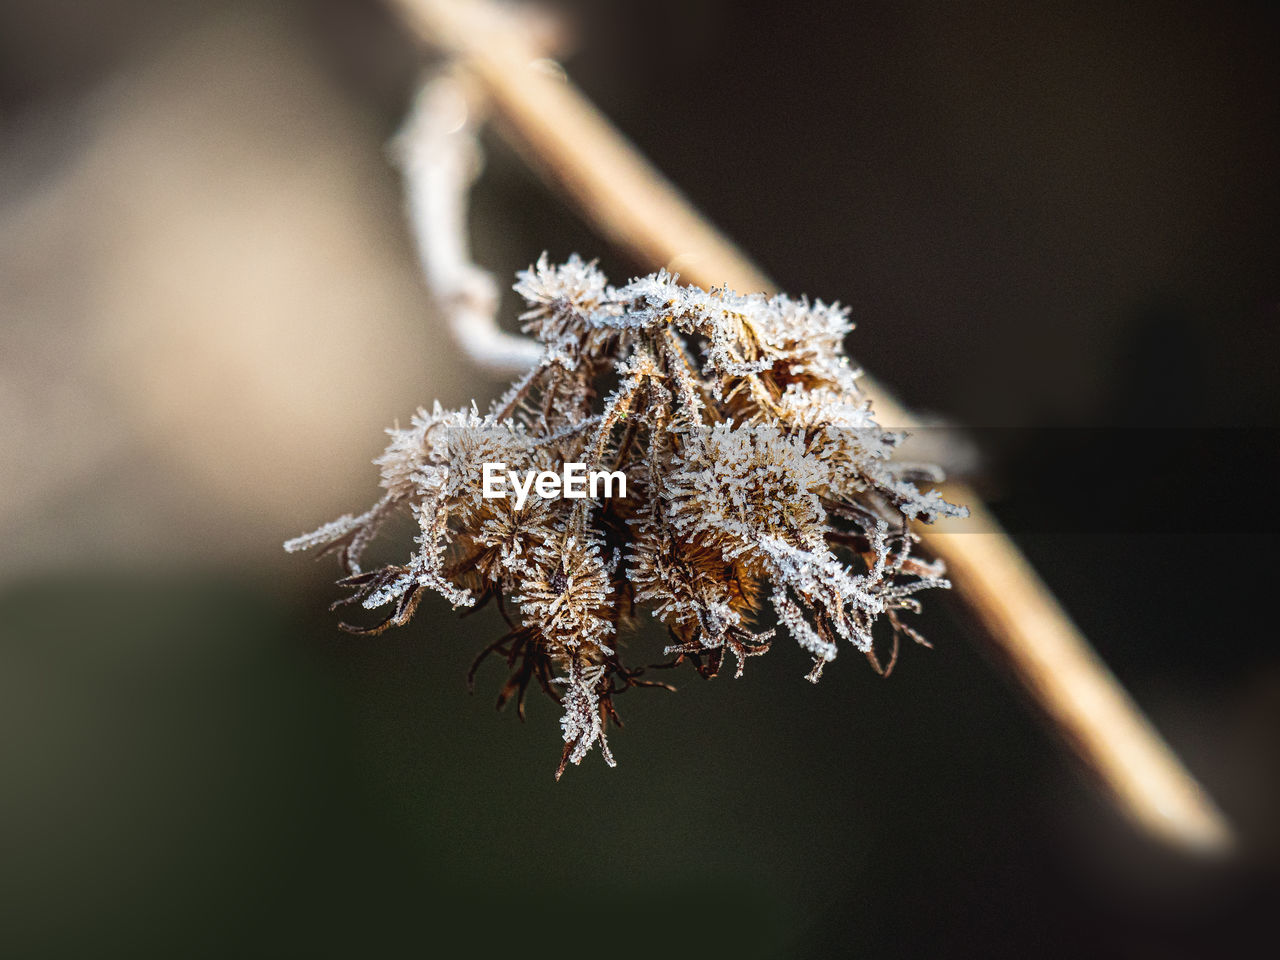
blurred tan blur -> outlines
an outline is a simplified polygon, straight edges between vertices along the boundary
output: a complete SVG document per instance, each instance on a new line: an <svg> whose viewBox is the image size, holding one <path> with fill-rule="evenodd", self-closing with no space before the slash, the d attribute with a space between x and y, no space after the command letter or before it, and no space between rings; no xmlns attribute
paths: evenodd
<svg viewBox="0 0 1280 960"><path fill-rule="evenodd" d="M0 410L0 542L0 578L82 566L282 565L289 561L263 545L353 508L350 491L365 487L373 500L381 430L433 397L459 403L468 371L442 350L402 219L397 178L382 148L383 137L352 96L324 70L284 17L261 5L194 18L141 60L127 63L52 115L17 117L17 135L0 147Z"/></svg>

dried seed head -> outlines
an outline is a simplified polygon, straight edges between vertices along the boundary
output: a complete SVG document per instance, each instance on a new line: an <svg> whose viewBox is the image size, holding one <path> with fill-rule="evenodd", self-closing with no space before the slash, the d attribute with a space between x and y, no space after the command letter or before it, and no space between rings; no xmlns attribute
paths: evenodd
<svg viewBox="0 0 1280 960"><path fill-rule="evenodd" d="M919 608L918 591L947 585L940 567L911 558L906 520L965 515L966 511L898 476L890 457L901 436L880 429L842 347L851 323L839 305L684 286L665 271L612 288L595 266L576 257L555 267L544 257L515 284L529 306L521 320L543 347L542 361L483 416L473 410L418 412L408 429L393 429L387 451L377 460L386 494L369 512L337 521L286 544L288 550L322 547L339 551L353 595L344 602L392 610L370 633L408 621L426 589L460 607L496 596L512 629L480 655L502 652L514 671L499 699L522 698L532 680L563 704L564 764L579 762L596 743L612 766L604 724L621 689L657 685L621 662L618 627L637 608L650 610L672 635L666 652L714 676L726 650L735 656L739 676L746 658L767 651L772 630L754 634L752 624L770 614L813 658L812 680L846 640L877 665L872 627L887 621L895 657L900 636L921 639L900 617ZM626 476L626 498L491 498L483 495L481 480L486 462L516 471L557 470L570 462ZM406 564L361 572L361 552L391 511L411 510L420 530ZM606 380L617 385L600 400Z"/></svg>

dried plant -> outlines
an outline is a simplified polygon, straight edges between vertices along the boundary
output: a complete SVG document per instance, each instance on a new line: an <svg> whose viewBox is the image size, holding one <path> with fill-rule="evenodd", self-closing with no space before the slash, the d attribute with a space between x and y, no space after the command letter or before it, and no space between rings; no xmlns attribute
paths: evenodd
<svg viewBox="0 0 1280 960"><path fill-rule="evenodd" d="M917 592L948 585L940 565L915 558L907 521L966 514L916 483L941 479L916 466L896 468L890 454L903 436L878 427L842 347L851 326L845 308L816 302L685 286L663 271L614 289L596 267L575 257L556 267L543 260L520 276L515 288L529 305L521 321L541 346L541 360L483 416L476 409L419 411L408 429L395 429L379 461L385 495L368 513L341 518L285 545L291 551L315 547L339 553L352 594L338 603L390 610L377 626L345 628L369 635L408 621L426 591L434 590L458 608L495 600L511 629L478 656L501 655L512 669L498 705L514 697L522 714L526 690L533 681L562 705L564 750L556 777L598 743L607 763L614 764L604 731L616 694L632 686L661 686L621 660L619 631L638 608L648 608L669 630L668 666L689 660L703 676L715 676L728 650L740 676L746 658L766 652L774 630L756 631L757 620L771 615L812 656L814 682L845 640L883 672L893 668L901 637L924 641L901 617L919 609ZM483 497L482 476L486 462L518 470L558 471L568 462L626 475L627 497L526 499ZM416 548L406 563L363 572L360 557L388 515L407 508L419 524ZM872 628L887 623L888 662L881 665Z"/></svg>

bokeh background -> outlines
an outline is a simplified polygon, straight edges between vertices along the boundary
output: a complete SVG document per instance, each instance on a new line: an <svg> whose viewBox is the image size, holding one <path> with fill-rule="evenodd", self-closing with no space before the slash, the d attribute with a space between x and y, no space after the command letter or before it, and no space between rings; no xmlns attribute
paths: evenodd
<svg viewBox="0 0 1280 960"><path fill-rule="evenodd" d="M559 731L553 704L531 701L527 724L491 708L503 671L490 664L469 696L463 677L473 654L500 628L490 610L460 621L443 602L426 602L411 626L370 640L341 635L327 610L335 566L283 555L281 540L374 500L382 429L426 401L486 403L500 389L457 356L428 305L385 148L407 106L424 58L373 0L0 0L0 951L9 956L373 955L862 956L1237 956L1274 942L1280 797L1280 701L1274 504L1280 308L1280 69L1276 13L1266 3L581 2L552 5L572 27L569 73L649 156L786 288L853 305L852 353L916 408L999 442L975 478L1110 665L1239 827L1240 851L1225 863L1191 861L1132 833L989 655L980 632L954 600L932 598L922 626L936 649L910 649L889 681L848 655L811 688L804 656L783 641L739 681L680 676L679 693L625 696L614 771L594 757L554 783ZM546 251L597 256L616 278L650 267L621 261L494 139L473 201L476 258L505 278Z"/></svg>

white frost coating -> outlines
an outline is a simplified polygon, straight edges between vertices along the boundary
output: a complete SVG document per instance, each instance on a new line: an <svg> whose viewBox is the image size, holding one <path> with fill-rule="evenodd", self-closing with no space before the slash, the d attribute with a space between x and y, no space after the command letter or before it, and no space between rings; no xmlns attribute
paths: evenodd
<svg viewBox="0 0 1280 960"><path fill-rule="evenodd" d="M527 623L535 626L545 633L563 637L565 648L574 649L586 645L595 646L607 655L614 651L603 642L615 632L615 625L607 616L610 599L610 579L614 567L601 560L599 543L581 543L571 535L561 543L543 544L534 549L533 560L536 566L552 571L549 578L534 578L526 581L521 594L511 597L518 603Z"/></svg>
<svg viewBox="0 0 1280 960"><path fill-rule="evenodd" d="M413 109L394 145L404 177L406 209L429 291L448 323L455 341L476 364L500 376L523 372L537 363L542 353L537 344L501 331L497 324L498 288L492 275L472 262L467 247L466 208L469 188L480 167L480 152L475 133L475 111L461 82L446 74L426 81L416 97Z"/></svg>
<svg viewBox="0 0 1280 960"><path fill-rule="evenodd" d="M616 766L616 762L609 748L605 732L598 690L603 680L606 668L602 665L588 667L575 657L570 663L568 675L555 681L566 685L562 701L564 712L560 722L567 752L565 760L576 765L580 764L595 743L599 743L603 759L611 767Z"/></svg>
<svg viewBox="0 0 1280 960"><path fill-rule="evenodd" d="M612 288L594 264L575 257L554 266L543 255L515 284L528 305L521 322L540 352L536 362L490 410L419 410L407 428L394 428L378 465L385 497L363 516L346 516L288 544L288 549L339 548L354 604L391 611L371 632L407 622L425 592L435 592L457 607L495 600L511 631L490 647L513 671L499 700L522 696L529 684L562 690L564 764L578 764L595 745L612 765L604 728L617 692L653 683L623 663L618 627L645 608L670 631L667 654L713 676L730 654L740 675L746 660L768 650L774 631L755 626L771 616L813 661L812 681L846 644L878 664L874 631L891 629L894 659L900 638L921 639L900 617L918 610L920 591L948 586L941 565L912 557L907 522L967 513L906 478L936 478L927 467L892 460L903 435L880 428L842 347L851 326L845 308L816 301L683 287L665 271ZM362 574L360 555L383 521L396 510L412 513L418 532L407 560ZM598 473L625 479L625 497L587 488L585 496L548 496ZM500 485L490 469L490 492L501 486L506 495L485 497L484 465L502 464L506 477Z"/></svg>
<svg viewBox="0 0 1280 960"><path fill-rule="evenodd" d="M329 543L340 538L354 530L359 524L359 520L351 514L347 514L323 525L310 533L298 536L287 541L283 544L284 550L291 553L298 552Z"/></svg>

